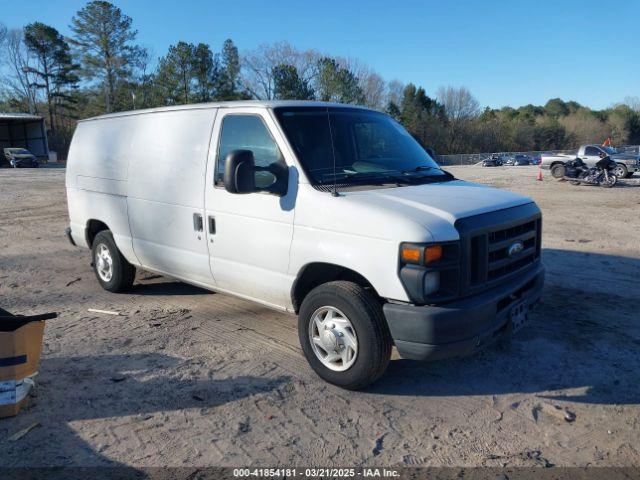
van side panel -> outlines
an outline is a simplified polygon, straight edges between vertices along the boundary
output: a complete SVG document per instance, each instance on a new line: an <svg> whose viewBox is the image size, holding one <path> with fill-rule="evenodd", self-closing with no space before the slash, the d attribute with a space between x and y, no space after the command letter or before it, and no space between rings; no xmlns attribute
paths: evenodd
<svg viewBox="0 0 640 480"><path fill-rule="evenodd" d="M77 127L71 144L67 163L66 180L68 208L70 219L71 234L76 244L90 248L85 239L85 229L89 220L94 219L105 223L112 232L116 243L127 260L135 265L139 263L134 253L127 215L126 195L127 191L127 166L132 132L128 125L127 117L80 122Z"/></svg>
<svg viewBox="0 0 640 480"><path fill-rule="evenodd" d="M197 231L194 225L194 214L202 217L205 229L204 208L204 196L205 176L208 150L216 109L196 109L161 112L132 116L131 129L133 133L130 143L130 158L128 170L127 203L134 250L142 266L202 284L213 285L206 235L204 231Z"/></svg>

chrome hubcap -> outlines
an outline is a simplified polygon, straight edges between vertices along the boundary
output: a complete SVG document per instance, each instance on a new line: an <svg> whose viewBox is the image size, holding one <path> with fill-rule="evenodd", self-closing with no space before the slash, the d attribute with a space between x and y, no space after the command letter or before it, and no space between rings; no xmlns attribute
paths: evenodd
<svg viewBox="0 0 640 480"><path fill-rule="evenodd" d="M311 315L309 326L309 336L312 349L319 360L328 368L334 371L344 371L351 367L356 359L358 351L358 343L356 334L352 324L341 311L333 307L326 306L318 309Z"/></svg>
<svg viewBox="0 0 640 480"><path fill-rule="evenodd" d="M111 280L113 273L113 261L109 250L107 246L103 244L99 244L96 250L95 259L95 267L97 272L99 276L103 281L108 282Z"/></svg>

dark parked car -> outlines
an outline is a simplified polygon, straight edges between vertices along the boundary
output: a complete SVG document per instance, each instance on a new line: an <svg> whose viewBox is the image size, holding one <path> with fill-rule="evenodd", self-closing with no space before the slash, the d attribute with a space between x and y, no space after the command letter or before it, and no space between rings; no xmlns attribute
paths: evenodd
<svg viewBox="0 0 640 480"><path fill-rule="evenodd" d="M503 160L500 155L494 154L491 155L491 156L483 160L481 164L484 167L493 167L502 166L503 164Z"/></svg>
<svg viewBox="0 0 640 480"><path fill-rule="evenodd" d="M39 163L36 157L32 153L27 150L23 148L4 148L4 154L6 159L10 166L14 168L31 167L38 167Z"/></svg>

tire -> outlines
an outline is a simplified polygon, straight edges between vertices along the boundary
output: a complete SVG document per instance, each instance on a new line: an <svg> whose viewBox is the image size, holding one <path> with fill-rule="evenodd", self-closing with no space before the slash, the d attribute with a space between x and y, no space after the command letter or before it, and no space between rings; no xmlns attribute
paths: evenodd
<svg viewBox="0 0 640 480"><path fill-rule="evenodd" d="M599 186L603 187L604 188L610 188L616 185L618 176L614 175L609 175L609 180L608 182L603 178L598 182Z"/></svg>
<svg viewBox="0 0 640 480"><path fill-rule="evenodd" d="M618 178L624 178L629 174L628 169L626 165L619 163L618 163L616 167L613 171L614 175Z"/></svg>
<svg viewBox="0 0 640 480"><path fill-rule="evenodd" d="M380 301L372 292L352 282L344 281L335 281L318 286L306 296L300 308L298 320L298 331L301 347L311 367L321 378L330 383L349 390L356 390L364 388L379 379L385 371L390 359L392 346L392 339L385 321ZM341 324L332 323L334 327L321 330L329 333L329 338L347 342L353 341L353 333L357 347L357 353L351 357L352 364L346 368L348 362L334 365L335 368L343 368L339 371L328 367L316 352L326 353L325 361L332 355L336 358L337 353L325 351L315 341L313 346L310 333L320 333L321 329L314 319L322 317L323 310L328 308L335 310L333 319ZM339 331L334 336L335 328L341 329L345 319L352 329Z"/></svg>
<svg viewBox="0 0 640 480"><path fill-rule="evenodd" d="M132 286L135 275L135 267L128 262L117 248L111 232L107 230L103 230L97 234L92 243L92 255L94 271L97 279L103 289L114 293L128 291Z"/></svg>
<svg viewBox="0 0 640 480"><path fill-rule="evenodd" d="M561 164L557 164L551 167L551 176L557 179L561 179L564 178L566 169L565 165Z"/></svg>

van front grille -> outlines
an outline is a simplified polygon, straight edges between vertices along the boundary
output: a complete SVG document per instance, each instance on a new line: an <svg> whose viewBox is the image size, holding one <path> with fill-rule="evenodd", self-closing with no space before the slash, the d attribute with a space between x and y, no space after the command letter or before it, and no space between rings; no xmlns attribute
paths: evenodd
<svg viewBox="0 0 640 480"><path fill-rule="evenodd" d="M474 294L508 279L539 261L541 252L541 230L542 224L540 212L536 205L532 203L521 206L460 219L456 223L463 247L462 269L467 271L461 280L460 291L461 295Z"/></svg>
<svg viewBox="0 0 640 480"><path fill-rule="evenodd" d="M517 225L480 234L471 238L470 273L471 286L482 284L487 281L493 281L510 274L536 261L539 249L537 230L538 219ZM521 244L521 250L516 253L509 253L512 246ZM487 245L480 249L479 245Z"/></svg>

